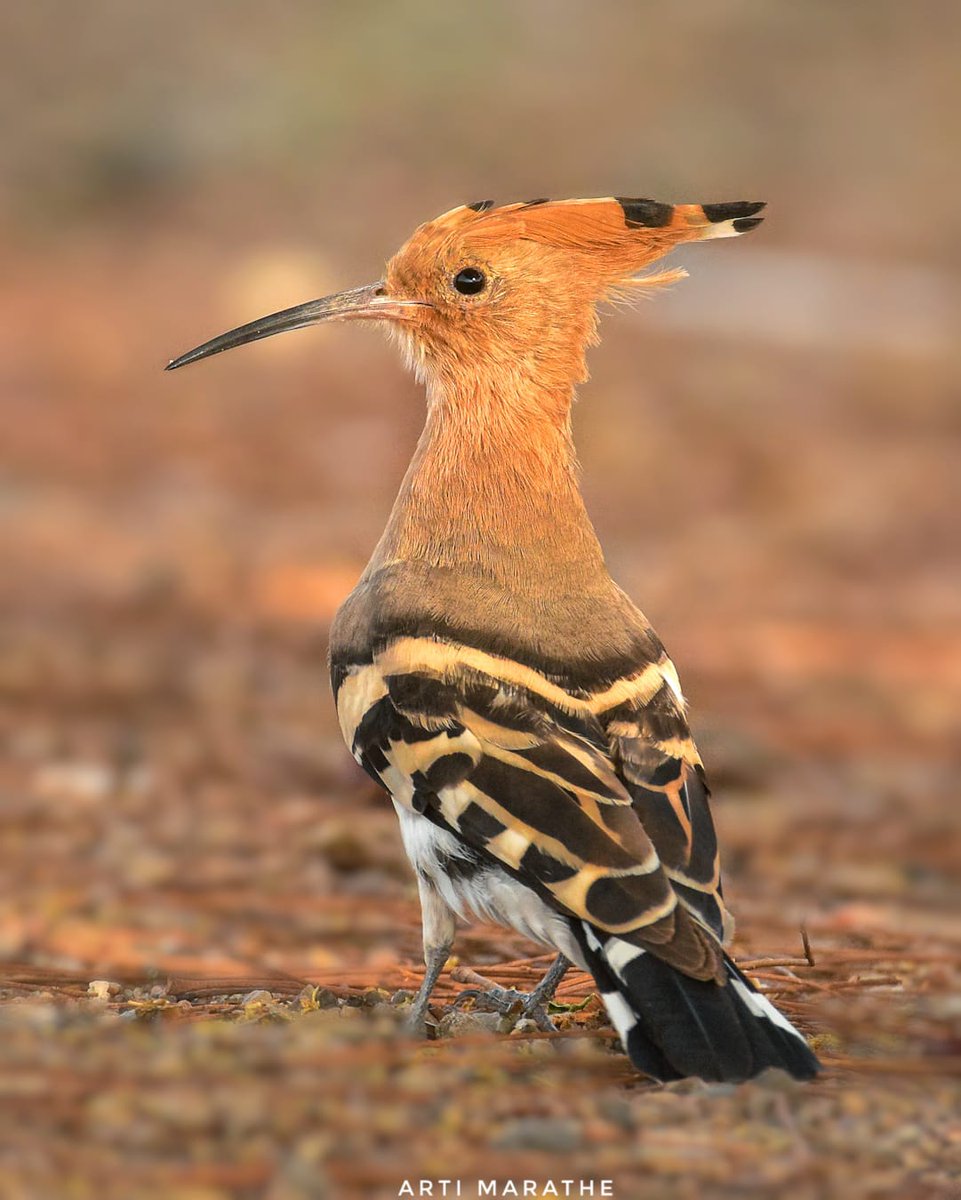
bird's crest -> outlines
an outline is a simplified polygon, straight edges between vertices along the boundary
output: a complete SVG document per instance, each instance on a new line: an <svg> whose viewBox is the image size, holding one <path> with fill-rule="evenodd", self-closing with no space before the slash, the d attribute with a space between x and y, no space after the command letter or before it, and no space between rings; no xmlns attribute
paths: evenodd
<svg viewBox="0 0 961 1200"><path fill-rule="evenodd" d="M477 246L515 241L530 242L582 255L607 289L634 282L645 284L668 282L685 274L681 269L634 280L636 273L683 242L736 236L754 229L764 219L757 215L765 206L763 202L740 201L708 204L670 204L642 198L605 197L561 200L538 199L498 206L490 199L456 207L417 230L419 235L462 237Z"/></svg>

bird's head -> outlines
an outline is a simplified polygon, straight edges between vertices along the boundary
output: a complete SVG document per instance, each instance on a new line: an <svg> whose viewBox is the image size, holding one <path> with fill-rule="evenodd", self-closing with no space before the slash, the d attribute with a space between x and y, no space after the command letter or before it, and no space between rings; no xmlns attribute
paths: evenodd
<svg viewBox="0 0 961 1200"><path fill-rule="evenodd" d="M419 375L442 387L468 375L503 381L537 380L539 385L569 387L585 376L584 353L595 334L597 302L683 277L680 269L647 276L638 273L682 242L737 235L759 225L762 203L740 202L701 205L670 205L642 199L606 198L558 201L539 200L496 207L489 201L457 208L420 227L388 263L383 281L283 310L215 338L169 363L172 369L247 342L325 321L355 319L386 321L402 343Z"/></svg>

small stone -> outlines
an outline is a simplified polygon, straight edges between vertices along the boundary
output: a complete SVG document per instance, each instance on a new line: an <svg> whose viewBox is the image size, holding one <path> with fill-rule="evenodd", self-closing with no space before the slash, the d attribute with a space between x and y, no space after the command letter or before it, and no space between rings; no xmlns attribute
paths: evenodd
<svg viewBox="0 0 961 1200"><path fill-rule="evenodd" d="M88 982L88 995L95 1000L106 1002L113 996L118 995L122 989L122 984L113 981L99 979Z"/></svg>
<svg viewBox="0 0 961 1200"><path fill-rule="evenodd" d="M513 1033L518 1034L535 1033L540 1031L536 1021L528 1017L521 1017L515 1024L513 1028Z"/></svg>
<svg viewBox="0 0 961 1200"><path fill-rule="evenodd" d="M598 1101L598 1112L609 1122L627 1131L632 1130L635 1124L633 1113L630 1105L623 1097L616 1095L602 1095Z"/></svg>
<svg viewBox="0 0 961 1200"><path fill-rule="evenodd" d="M491 1145L499 1149L533 1150L546 1152L565 1153L577 1148L583 1143L582 1129L578 1123L560 1118L538 1117L526 1117L514 1121L495 1138Z"/></svg>
<svg viewBox="0 0 961 1200"><path fill-rule="evenodd" d="M321 986L307 985L298 995L297 999L303 1012L337 1008L340 1002L336 994L329 989Z"/></svg>
<svg viewBox="0 0 961 1200"><path fill-rule="evenodd" d="M251 1004L271 1004L275 1001L272 993L263 989L256 989L243 996L241 1002L244 1006Z"/></svg>
<svg viewBox="0 0 961 1200"><path fill-rule="evenodd" d="M454 1010L443 1014L437 1027L438 1037L493 1036L506 1032L510 1025L500 1014L480 1012L464 1012L460 1010Z"/></svg>

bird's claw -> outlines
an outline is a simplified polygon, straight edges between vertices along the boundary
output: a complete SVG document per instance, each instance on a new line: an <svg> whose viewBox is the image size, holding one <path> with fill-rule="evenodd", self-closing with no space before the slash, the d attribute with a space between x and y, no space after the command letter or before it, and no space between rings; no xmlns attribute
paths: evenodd
<svg viewBox="0 0 961 1200"><path fill-rule="evenodd" d="M497 986L493 986L487 989L468 989L459 993L453 1003L453 1007L458 1008L465 1000L471 1000L479 1011L496 1012L503 1016L513 1016L532 1020L541 1031L554 1031L555 1027L548 1016L542 998L534 992L526 993Z"/></svg>
<svg viewBox="0 0 961 1200"><path fill-rule="evenodd" d="M427 1039L428 1035L427 1021L425 1015L412 1013L407 1015L404 1019L403 1024L403 1032L412 1038Z"/></svg>

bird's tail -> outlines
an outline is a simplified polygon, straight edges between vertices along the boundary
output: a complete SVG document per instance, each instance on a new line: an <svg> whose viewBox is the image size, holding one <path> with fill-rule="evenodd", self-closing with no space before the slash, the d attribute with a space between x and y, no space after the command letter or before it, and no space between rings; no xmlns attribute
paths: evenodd
<svg viewBox="0 0 961 1200"><path fill-rule="evenodd" d="M803 1037L725 955L727 978L724 984L690 978L651 953L619 937L607 935L587 923L573 921L574 934L598 986L609 1015L631 1061L644 1073L662 1082L693 1076L709 1081L739 1082L754 1077L768 1067L779 1067L798 1079L813 1078L821 1066Z"/></svg>

